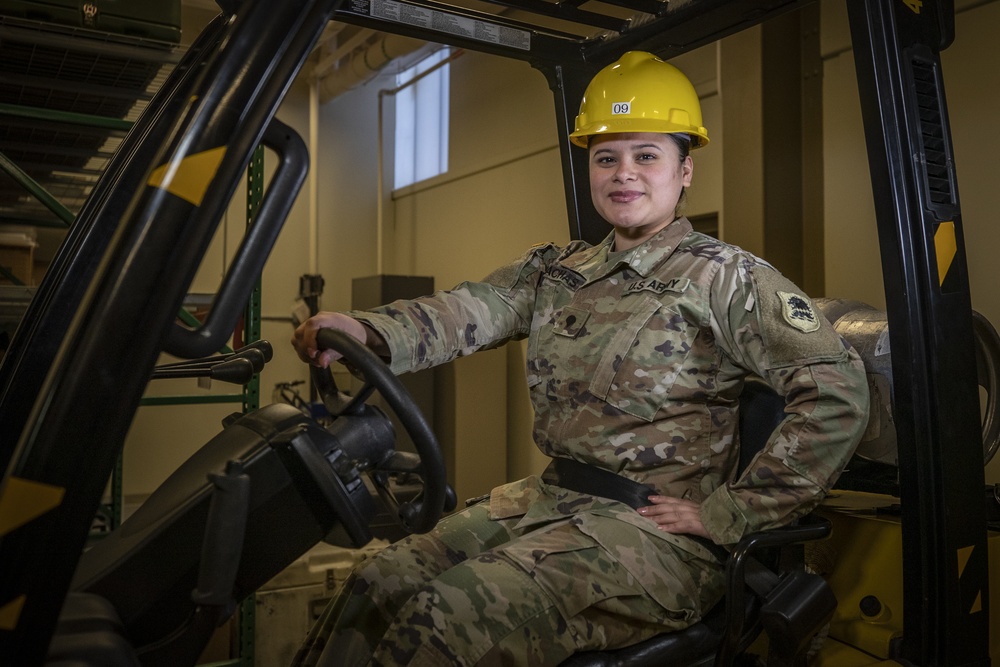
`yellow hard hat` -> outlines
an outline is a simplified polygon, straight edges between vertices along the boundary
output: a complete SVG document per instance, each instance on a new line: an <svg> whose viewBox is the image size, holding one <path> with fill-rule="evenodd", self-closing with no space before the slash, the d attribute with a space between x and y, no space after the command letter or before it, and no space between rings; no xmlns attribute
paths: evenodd
<svg viewBox="0 0 1000 667"><path fill-rule="evenodd" d="M575 131L570 134L571 143L586 148L592 135L629 132L681 133L690 135L692 149L706 146L709 141L706 128L702 126L702 116L699 100L692 84L680 70L651 53L630 50L622 55L619 60L598 72L586 88L575 123Z"/></svg>

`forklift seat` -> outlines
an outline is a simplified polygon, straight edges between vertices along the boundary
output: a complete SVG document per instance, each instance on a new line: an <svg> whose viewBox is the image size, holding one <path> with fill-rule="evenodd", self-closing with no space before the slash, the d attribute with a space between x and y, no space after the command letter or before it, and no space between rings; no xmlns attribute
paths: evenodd
<svg viewBox="0 0 1000 667"><path fill-rule="evenodd" d="M802 543L827 537L832 529L828 520L811 515L792 525L747 535L732 549L726 564L726 591L724 597L698 622L682 630L664 633L628 647L577 653L561 663L560 667L651 667L668 664L674 667L723 667L729 665L765 631L769 638L767 664L783 667L804 667L806 652L813 637L830 620L836 607L836 598L823 578L804 570ZM770 435L784 418L784 399L761 380L749 379L740 397L739 424L740 470L744 469L766 443Z"/></svg>

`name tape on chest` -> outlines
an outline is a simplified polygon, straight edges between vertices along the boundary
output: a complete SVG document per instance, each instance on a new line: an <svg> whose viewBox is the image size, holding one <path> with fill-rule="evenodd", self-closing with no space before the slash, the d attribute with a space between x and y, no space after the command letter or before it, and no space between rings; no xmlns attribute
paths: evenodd
<svg viewBox="0 0 1000 667"><path fill-rule="evenodd" d="M820 321L810 301L799 294L777 291L778 296L782 304L782 314L785 321L793 327L805 333L816 331L820 328Z"/></svg>
<svg viewBox="0 0 1000 667"><path fill-rule="evenodd" d="M548 277L559 281L574 290L580 287L586 281L580 274L560 266L553 266L546 273Z"/></svg>
<svg viewBox="0 0 1000 667"><path fill-rule="evenodd" d="M623 296L644 291L648 291L658 294L662 294L668 291L678 293L683 293L689 286L691 281L687 278L677 278L666 281L662 281L655 279L648 279L636 281L627 284L623 292Z"/></svg>

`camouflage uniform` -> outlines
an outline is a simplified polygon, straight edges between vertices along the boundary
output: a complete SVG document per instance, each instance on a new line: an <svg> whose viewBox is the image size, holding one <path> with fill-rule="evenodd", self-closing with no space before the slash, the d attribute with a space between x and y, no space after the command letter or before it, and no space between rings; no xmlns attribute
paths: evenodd
<svg viewBox="0 0 1000 667"><path fill-rule="evenodd" d="M594 247L577 241L566 247L540 246L485 279L425 298L396 302L370 312L348 313L377 330L388 341L394 373L421 369L528 336L527 378L535 414L533 439L544 454L591 463L652 487L659 493L700 502L702 521L716 544L731 545L745 533L785 524L817 505L855 448L867 420L868 400L863 363L795 286L754 255L695 232L683 217L640 246L618 253L610 252L613 236ZM446 519L434 533L398 543L358 571L308 641L315 648L327 642L334 664L365 664L374 649L373 665L556 664L576 650L623 645L697 621L722 595L722 566L702 544L685 536L668 534L626 505L562 489L533 477L493 489L488 503ZM763 450L737 479L737 400L747 374L758 374L786 398L786 417Z"/></svg>

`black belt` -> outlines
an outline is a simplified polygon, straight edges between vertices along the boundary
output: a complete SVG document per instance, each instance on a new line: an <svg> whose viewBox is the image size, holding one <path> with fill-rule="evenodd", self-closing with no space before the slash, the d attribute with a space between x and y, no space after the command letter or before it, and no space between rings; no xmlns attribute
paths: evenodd
<svg viewBox="0 0 1000 667"><path fill-rule="evenodd" d="M584 494L601 497L624 503L635 509L650 505L648 497L657 493L653 488L604 469L574 460L563 458L554 458L542 474L542 480L547 483Z"/></svg>
<svg viewBox="0 0 1000 667"><path fill-rule="evenodd" d="M563 458L554 458L542 474L542 480L547 483L584 494L605 498L623 503L635 509L650 505L649 496L657 493L653 488L604 469L574 460ZM685 536L707 548L717 560L725 562L729 554L726 549L701 536L685 534Z"/></svg>

